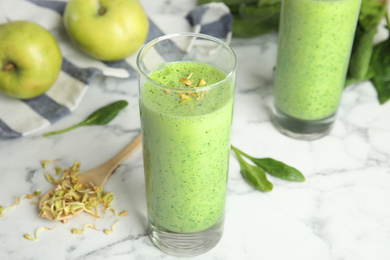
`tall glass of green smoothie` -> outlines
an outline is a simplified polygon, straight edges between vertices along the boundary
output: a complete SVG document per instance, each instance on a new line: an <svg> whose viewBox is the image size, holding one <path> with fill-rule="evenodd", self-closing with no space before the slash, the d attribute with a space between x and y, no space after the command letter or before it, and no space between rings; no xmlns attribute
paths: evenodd
<svg viewBox="0 0 390 260"><path fill-rule="evenodd" d="M290 137L306 140L312 140L328 135L334 123L344 85L360 8L362 0L282 0L278 45L278 50L274 90L274 108L273 123L278 130Z"/></svg>
<svg viewBox="0 0 390 260"><path fill-rule="evenodd" d="M237 65L236 57L232 49L224 42L216 38L201 34L183 33L164 36L151 41L140 50L137 59L139 86L139 100L143 145L143 153L148 219L148 232L153 243L164 252L179 256L194 256L207 252L216 245L222 236L227 185L236 69Z"/></svg>

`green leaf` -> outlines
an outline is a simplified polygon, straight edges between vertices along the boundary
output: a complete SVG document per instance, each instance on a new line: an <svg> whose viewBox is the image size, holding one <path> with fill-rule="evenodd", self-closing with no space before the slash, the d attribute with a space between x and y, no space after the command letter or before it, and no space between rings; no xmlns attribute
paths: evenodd
<svg viewBox="0 0 390 260"><path fill-rule="evenodd" d="M280 4L271 5L267 6L260 6L256 7L248 6L244 4L241 4L239 8L239 14L241 18L249 22L256 23L264 22L265 21L270 21L270 19L274 19L276 24L278 24L279 20L280 12Z"/></svg>
<svg viewBox="0 0 390 260"><path fill-rule="evenodd" d="M198 0L197 3L197 5L201 5L206 4L213 2L222 2L229 6L235 5L246 4L254 4L258 2L258 0Z"/></svg>
<svg viewBox="0 0 390 260"><path fill-rule="evenodd" d="M238 14L234 15L233 26L233 35L240 37L250 37L257 36L277 31L279 26L280 8L280 0L260 0L256 6L249 4L242 3L238 9Z"/></svg>
<svg viewBox="0 0 390 260"><path fill-rule="evenodd" d="M387 102L390 98L390 57L389 53L390 49L390 38L386 39L388 40L383 41L374 47L370 67L375 73L374 77L371 80L378 94L378 99L381 105Z"/></svg>
<svg viewBox="0 0 390 260"><path fill-rule="evenodd" d="M280 161L270 158L255 158L235 148L237 150L244 156L251 160L253 162L258 166L262 168L268 173L274 176L285 180L297 182L302 182L306 181L304 176L300 171L295 168L288 165Z"/></svg>
<svg viewBox="0 0 390 260"><path fill-rule="evenodd" d="M358 20L360 25L365 29L363 30L370 31L373 27L377 27L379 23L384 16L387 10L388 2L389 1L371 0L363 0L362 2Z"/></svg>
<svg viewBox="0 0 390 260"><path fill-rule="evenodd" d="M354 78L348 76L346 79L345 85L346 87L352 84L355 84L364 81L368 80L374 77L375 73L370 66L366 74L362 79L358 79Z"/></svg>
<svg viewBox="0 0 390 260"><path fill-rule="evenodd" d="M266 21L258 23L253 23L243 19L238 16L234 16L232 31L233 29L233 35L237 37L250 37L262 35L273 32L277 31L278 27L278 21L275 21L271 19L267 19Z"/></svg>
<svg viewBox="0 0 390 260"><path fill-rule="evenodd" d="M371 62L371 67L375 72L375 78L379 78L385 80L390 80L390 57L389 53L390 49L390 37L386 40L381 42L375 46L373 52Z"/></svg>
<svg viewBox="0 0 390 260"><path fill-rule="evenodd" d="M369 78L369 70L371 58L373 50L374 38L377 32L379 24L382 19L385 15L387 10L387 1L367 0L363 0L360 11L351 56L348 71L346 86L347 86L351 83L357 83L365 80Z"/></svg>
<svg viewBox="0 0 390 260"><path fill-rule="evenodd" d="M373 78L371 80L378 94L378 99L380 103L381 104L385 104L390 98L390 82L389 80L385 80Z"/></svg>
<svg viewBox="0 0 390 260"><path fill-rule="evenodd" d="M304 182L305 178L303 174L295 168L292 167L285 164L284 163L271 158L255 158L251 157L250 159L257 165L262 168L267 172L272 175L276 177L290 181L300 182Z"/></svg>
<svg viewBox="0 0 390 260"><path fill-rule="evenodd" d="M116 117L119 112L128 105L128 102L124 100L120 100L103 107L102 107L91 114L83 121L75 125L65 129L57 131L50 132L43 135L44 136L48 136L62 133L67 132L74 129L82 126L91 125L105 125L107 124Z"/></svg>
<svg viewBox="0 0 390 260"><path fill-rule="evenodd" d="M82 122L83 125L104 125L108 124L111 120L115 118L119 112L121 110L127 106L128 102L124 100L120 100L103 107L102 107L94 112L90 115L89 115L87 119Z"/></svg>
<svg viewBox="0 0 390 260"><path fill-rule="evenodd" d="M280 7L281 3L281 0L259 0L258 2L258 6L264 6L275 5L279 5Z"/></svg>
<svg viewBox="0 0 390 260"><path fill-rule="evenodd" d="M348 71L348 77L354 79L358 82L364 80L367 74L370 64L373 48L374 38L377 32L377 27L373 27L368 31L366 31L358 24L355 35Z"/></svg>
<svg viewBox="0 0 390 260"><path fill-rule="evenodd" d="M239 150L232 146L233 151L235 152L239 162L241 170L241 172L244 178L250 184L255 188L261 191L265 192L272 191L273 187L272 183L268 181L265 171L262 168L248 164L241 156L241 154Z"/></svg>

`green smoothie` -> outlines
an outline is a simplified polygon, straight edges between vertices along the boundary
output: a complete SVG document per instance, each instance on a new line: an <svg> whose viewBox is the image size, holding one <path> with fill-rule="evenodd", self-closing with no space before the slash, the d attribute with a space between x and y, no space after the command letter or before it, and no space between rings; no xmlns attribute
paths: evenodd
<svg viewBox="0 0 390 260"><path fill-rule="evenodd" d="M336 112L344 85L358 16L360 8L361 0L283 0L281 18L278 47L278 58L276 70L274 94L276 107L286 114L294 118L304 120L316 120L326 118L332 115Z"/></svg>
<svg viewBox="0 0 390 260"><path fill-rule="evenodd" d="M195 62L175 62L166 64L151 72L148 76L156 82L172 87L165 89L150 82L146 82L141 92L140 107L142 130L147 203L149 221L160 229L173 232L190 233L205 230L217 223L222 218L224 211L229 160L234 88L227 79L218 85L210 86L226 78L226 74L211 65ZM181 80L189 77L192 84L186 87ZM206 82L205 86L197 88L202 79ZM185 90L198 91L189 93Z"/></svg>

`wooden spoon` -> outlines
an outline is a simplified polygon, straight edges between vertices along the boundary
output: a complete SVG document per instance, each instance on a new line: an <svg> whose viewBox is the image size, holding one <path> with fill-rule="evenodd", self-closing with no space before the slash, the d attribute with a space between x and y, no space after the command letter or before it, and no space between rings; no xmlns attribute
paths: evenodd
<svg viewBox="0 0 390 260"><path fill-rule="evenodd" d="M106 162L95 168L77 175L78 177L79 183L85 184L85 183L89 184L91 183L96 186L103 187L108 178L121 162L125 159L132 153L141 146L142 142L142 138L140 134L138 136L110 160ZM57 185L54 187L41 198L39 205L39 209L41 209L44 202L50 198L54 191L57 187ZM57 218L55 220L64 220L70 218L84 210L81 209L74 214L71 214ZM53 214L49 211L45 211L45 217L51 220L54 220ZM69 182L69 180L64 180Z"/></svg>

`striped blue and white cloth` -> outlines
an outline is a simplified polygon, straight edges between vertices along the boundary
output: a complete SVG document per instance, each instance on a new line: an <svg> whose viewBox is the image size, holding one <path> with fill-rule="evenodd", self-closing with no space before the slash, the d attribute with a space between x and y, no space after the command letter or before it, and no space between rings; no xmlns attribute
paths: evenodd
<svg viewBox="0 0 390 260"><path fill-rule="evenodd" d="M56 82L46 93L36 98L25 100L13 99L0 93L0 138L9 138L25 136L50 125L69 114L80 104L93 77L98 74L106 76L121 78L136 77L136 54L118 62L104 62L93 59L82 53L71 43L65 31L62 20L62 16L66 2L27 0L0 0L0 23L16 20L27 20L37 23L49 30L56 39L60 47L63 57L62 69ZM159 15L149 16L149 32L146 42L163 35L180 32L197 32L212 35L227 42L231 40L232 22L232 16L227 6L222 3L213 3L196 7L185 16Z"/></svg>

